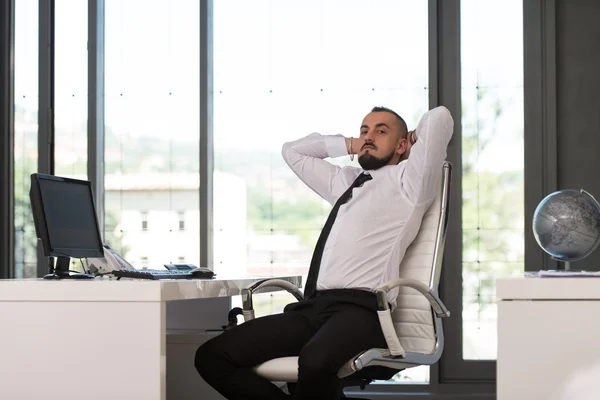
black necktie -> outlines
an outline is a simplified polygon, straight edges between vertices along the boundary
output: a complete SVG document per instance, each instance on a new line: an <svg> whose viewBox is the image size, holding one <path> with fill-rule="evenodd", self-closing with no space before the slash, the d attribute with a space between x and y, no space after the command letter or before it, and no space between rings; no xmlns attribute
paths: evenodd
<svg viewBox="0 0 600 400"><path fill-rule="evenodd" d="M367 181L372 179L371 175L367 175L363 171L355 180L352 184L339 198L333 207L322 230L315 247L304 291L304 298L307 299L315 295L316 291L316 285L323 253L327 239L335 220L340 207L352 198L352 192L354 188L362 186Z"/></svg>

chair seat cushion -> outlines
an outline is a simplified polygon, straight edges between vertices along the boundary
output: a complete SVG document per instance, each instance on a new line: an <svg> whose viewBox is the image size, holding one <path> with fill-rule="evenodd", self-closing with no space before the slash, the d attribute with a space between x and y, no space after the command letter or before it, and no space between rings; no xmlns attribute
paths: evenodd
<svg viewBox="0 0 600 400"><path fill-rule="evenodd" d="M271 381L280 382L297 382L298 378L298 356L292 357L285 357L273 359L265 362L253 368L258 375ZM368 366L354 374L350 365L353 360L351 360L340 369L338 376L342 378L352 375L359 379L374 380L387 380L404 368L408 368L415 365L399 365L394 363L390 363L391 368L383 366Z"/></svg>
<svg viewBox="0 0 600 400"><path fill-rule="evenodd" d="M271 381L288 382L297 382L298 376L298 356L292 357L283 357L270 360L263 363L253 368L254 371L259 375Z"/></svg>

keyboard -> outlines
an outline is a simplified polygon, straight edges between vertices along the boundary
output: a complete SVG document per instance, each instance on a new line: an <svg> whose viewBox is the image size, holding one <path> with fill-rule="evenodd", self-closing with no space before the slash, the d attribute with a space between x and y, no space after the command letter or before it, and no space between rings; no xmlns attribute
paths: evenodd
<svg viewBox="0 0 600 400"><path fill-rule="evenodd" d="M194 279L190 271L180 270L154 270L146 269L144 270L113 270L112 273L115 277L122 278L149 279L155 280L164 279Z"/></svg>

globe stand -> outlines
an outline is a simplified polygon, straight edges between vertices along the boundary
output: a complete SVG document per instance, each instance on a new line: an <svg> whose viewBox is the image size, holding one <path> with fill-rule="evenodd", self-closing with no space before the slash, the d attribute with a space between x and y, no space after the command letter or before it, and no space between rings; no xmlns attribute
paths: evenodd
<svg viewBox="0 0 600 400"><path fill-rule="evenodd" d="M564 260L553 257L551 257L552 259L557 261L558 262L557 267L557 271L570 271L571 269L571 261L564 261ZM561 262L563 264L563 268L561 270L560 266Z"/></svg>

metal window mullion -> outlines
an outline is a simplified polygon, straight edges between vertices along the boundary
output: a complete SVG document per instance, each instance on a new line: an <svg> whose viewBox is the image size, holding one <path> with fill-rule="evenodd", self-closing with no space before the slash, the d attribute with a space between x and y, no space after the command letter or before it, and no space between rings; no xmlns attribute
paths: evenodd
<svg viewBox="0 0 600 400"><path fill-rule="evenodd" d="M534 212L539 202L549 193L556 191L558 187L557 114L556 37L556 0L530 0L523 3L523 15L524 29L523 33L524 71L524 147L526 156L524 165L525 173L525 270L557 269L557 262L545 254L535 241L531 223Z"/></svg>
<svg viewBox="0 0 600 400"><path fill-rule="evenodd" d="M199 25L200 45L199 51L200 61L200 83L199 136L199 172L200 176L199 195L200 235L200 265L213 268L213 152L213 19L213 0L200 0L200 21Z"/></svg>
<svg viewBox="0 0 600 400"><path fill-rule="evenodd" d="M105 168L104 155L105 133L104 109L105 45L105 0L88 0L88 133L88 153L87 166L88 180L91 181L101 234L104 238L105 218L105 195L104 180Z"/></svg>
<svg viewBox="0 0 600 400"><path fill-rule="evenodd" d="M54 20L55 0L39 1L39 99L38 122L38 172L52 174L54 173L54 51L55 47L54 40Z"/></svg>
<svg viewBox="0 0 600 400"><path fill-rule="evenodd" d="M462 271L462 153L461 138L462 134L461 77L461 54L460 49L461 7L460 0L437 0L438 11L437 18L437 76L431 71L437 81L438 103L430 106L443 105L448 108L454 118L454 135L448 147L448 160L456 166L453 171L450 195L450 204L448 230L443 261L443 267L440 283L440 296L455 317L443 321L445 340L444 352L439 363L439 381L444 382L455 379L457 375L467 375L462 354L462 274L451 271Z"/></svg>
<svg viewBox="0 0 600 400"><path fill-rule="evenodd" d="M14 162L14 44L15 0L5 0L0 3L0 89L0 142L0 279L14 278Z"/></svg>
<svg viewBox="0 0 600 400"><path fill-rule="evenodd" d="M39 92L38 115L38 172L43 173L54 174L54 56L55 46L54 35L55 31L54 27L55 19L55 0L39 1ZM47 273L47 262L40 244L38 242L37 251L37 276L41 277Z"/></svg>
<svg viewBox="0 0 600 400"><path fill-rule="evenodd" d="M439 80L440 66L438 62L439 58L439 31L438 22L439 4L437 0L428 0L428 64L429 68L428 85L429 108L432 108L440 104L439 93ZM441 381L440 370L440 362L430 366L429 383L430 391L435 393L439 389L439 385Z"/></svg>

